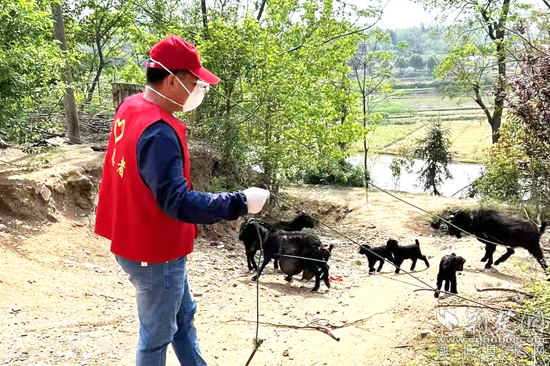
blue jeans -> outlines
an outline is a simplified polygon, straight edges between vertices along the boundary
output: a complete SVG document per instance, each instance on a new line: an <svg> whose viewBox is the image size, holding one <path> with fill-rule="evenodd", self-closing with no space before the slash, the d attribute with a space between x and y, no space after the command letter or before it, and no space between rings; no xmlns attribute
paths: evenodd
<svg viewBox="0 0 550 366"><path fill-rule="evenodd" d="M166 263L152 264L143 267L140 263L116 256L117 261L125 272L129 275L129 279L136 289L136 297L140 326L139 338L136 355L136 366L164 366L166 362L167 345L171 344L179 361L182 366L206 366L206 362L201 358L195 326L193 324L193 319L196 312L196 303L191 293L187 279L186 262L186 256Z"/></svg>

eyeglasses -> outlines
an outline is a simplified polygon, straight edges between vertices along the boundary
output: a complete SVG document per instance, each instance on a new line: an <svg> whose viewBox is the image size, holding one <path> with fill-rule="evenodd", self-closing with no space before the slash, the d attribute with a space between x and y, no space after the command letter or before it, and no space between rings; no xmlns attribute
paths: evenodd
<svg viewBox="0 0 550 366"><path fill-rule="evenodd" d="M203 89L205 93L209 91L210 84L201 80L198 80L196 83L196 85Z"/></svg>

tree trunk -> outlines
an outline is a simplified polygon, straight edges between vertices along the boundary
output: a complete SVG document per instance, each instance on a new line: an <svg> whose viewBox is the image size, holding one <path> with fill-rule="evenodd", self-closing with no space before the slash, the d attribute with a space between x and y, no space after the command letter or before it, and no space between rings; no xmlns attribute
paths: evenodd
<svg viewBox="0 0 550 366"><path fill-rule="evenodd" d="M490 123L491 124L492 132L492 144L497 143L500 137L499 129L500 129L502 118L502 111L501 113L497 115L496 111L496 109L492 119Z"/></svg>
<svg viewBox="0 0 550 366"><path fill-rule="evenodd" d="M368 206L369 199L368 195L369 183L370 177L368 171L368 153L369 151L367 141L367 136L365 132L364 131L365 135L363 139L364 155L364 168L365 190L365 194L367 206ZM366 104L365 97L363 94L363 126L366 131L367 120L366 117Z"/></svg>
<svg viewBox="0 0 550 366"><path fill-rule="evenodd" d="M61 79L65 85L64 102L65 113L66 113L68 137L70 142L74 144L78 144L82 143L81 138L76 107L76 104L74 96L74 91L72 87L72 75L69 63L67 60L65 65L61 72ZM60 3L54 3L52 11L54 20L55 34L55 38L60 42L60 46L63 52L67 51L67 46L65 34L62 10Z"/></svg>
<svg viewBox="0 0 550 366"><path fill-rule="evenodd" d="M481 95L479 86L474 86L474 89L476 96L474 100L480 107L484 112L487 118L487 121L491 127L492 131L492 143L498 142L499 137L499 131L501 124L502 119L503 107L504 100L496 95L495 100L495 104L492 115L488 108L481 99Z"/></svg>
<svg viewBox="0 0 550 366"><path fill-rule="evenodd" d="M369 177L368 172L368 149L366 137L365 137L363 141L364 149L364 173L366 188L368 191L368 181Z"/></svg>
<svg viewBox="0 0 550 366"><path fill-rule="evenodd" d="M258 21L260 21L262 15L265 8L266 2L266 0L262 0L262 1L257 18Z"/></svg>
<svg viewBox="0 0 550 366"><path fill-rule="evenodd" d="M492 132L492 139L493 143L498 142L500 136L499 131L501 125L504 106L504 99L506 79L506 51L504 47L505 29L510 7L510 0L504 0L501 13L497 27L495 30L495 37L496 49L498 60L498 79L496 85L493 113L491 122Z"/></svg>
<svg viewBox="0 0 550 366"><path fill-rule="evenodd" d="M112 83L113 106L116 111L120 105L125 99L134 94L142 92L145 90L145 86L140 84L118 83Z"/></svg>
<svg viewBox="0 0 550 366"><path fill-rule="evenodd" d="M205 38L208 39L208 24L207 13L206 0L201 0L201 5L202 19L204 31Z"/></svg>
<svg viewBox="0 0 550 366"><path fill-rule="evenodd" d="M492 130L492 142L494 143L498 142L500 136L499 131L501 125L503 112L504 108L504 92L506 76L506 62L505 51L502 42L505 34L501 34L501 42L497 42L498 66L498 79L496 83L495 89L495 95L493 113L492 117L490 122Z"/></svg>
<svg viewBox="0 0 550 366"><path fill-rule="evenodd" d="M363 141L364 147L364 169L365 189L365 194L367 207L368 209L369 199L369 195L368 195L370 176L368 170L368 154L367 137L365 136Z"/></svg>
<svg viewBox="0 0 550 366"><path fill-rule="evenodd" d="M96 45L98 48L99 63L97 71L91 86L90 87L87 93L87 94L84 105L83 106L87 105L87 104L91 103L96 86L99 84L100 77L105 64L101 43L99 38L96 38Z"/></svg>

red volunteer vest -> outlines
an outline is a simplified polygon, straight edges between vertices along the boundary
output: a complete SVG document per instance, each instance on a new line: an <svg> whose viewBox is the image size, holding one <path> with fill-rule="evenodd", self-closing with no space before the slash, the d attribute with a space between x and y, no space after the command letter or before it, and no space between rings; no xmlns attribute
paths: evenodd
<svg viewBox="0 0 550 366"><path fill-rule="evenodd" d="M199 233L195 225L178 221L165 214L158 205L152 193L143 181L138 170L136 150L139 138L147 127L161 119L170 125L176 132L182 147L184 158L183 174L192 190L190 175L190 163L187 145L185 125L171 114L156 105L145 100L142 94L136 94L122 103L115 115L106 155L99 195L96 217L95 233L111 240L111 251L115 254L130 260L145 262L166 262L192 253L195 236Z"/></svg>

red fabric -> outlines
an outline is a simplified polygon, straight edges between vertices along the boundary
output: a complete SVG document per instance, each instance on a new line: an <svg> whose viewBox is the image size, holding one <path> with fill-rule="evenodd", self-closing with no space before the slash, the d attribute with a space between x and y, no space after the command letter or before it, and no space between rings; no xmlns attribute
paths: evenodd
<svg viewBox="0 0 550 366"><path fill-rule="evenodd" d="M115 254L131 260L143 262L166 262L192 253L194 240L199 233L196 225L180 222L166 215L159 207L153 195L143 181L138 170L136 150L139 138L148 126L162 119L176 131L184 153L184 177L188 180L190 189L192 188L190 177L190 162L187 146L185 125L172 115L158 106L143 99L143 94L136 94L125 101L118 110L115 116L108 145L100 188L96 219L95 232L111 241L111 251Z"/></svg>
<svg viewBox="0 0 550 366"><path fill-rule="evenodd" d="M200 79L205 81L210 84L218 84L221 79L202 66L198 51L195 46L180 37L171 35L154 45L150 52L150 56L153 61L147 63L147 68L163 68L159 63L169 70L188 70ZM158 63L153 62L158 61Z"/></svg>

